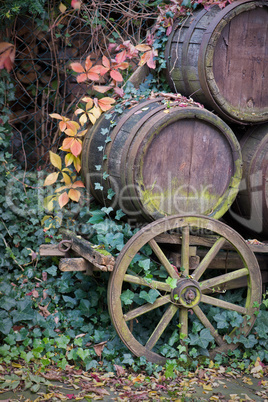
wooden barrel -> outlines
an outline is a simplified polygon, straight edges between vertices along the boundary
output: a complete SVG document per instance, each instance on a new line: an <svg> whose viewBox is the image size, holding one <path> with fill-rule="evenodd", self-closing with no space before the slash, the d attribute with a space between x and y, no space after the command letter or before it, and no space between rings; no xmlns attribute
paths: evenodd
<svg viewBox="0 0 268 402"><path fill-rule="evenodd" d="M229 208L237 193L242 172L240 146L234 134L227 124L214 114L202 108L195 107L167 106L160 98L142 102L118 115L114 114L112 120L115 127L110 129L110 121L103 115L85 136L82 155L82 173L86 184L92 195L102 204L115 210L119 208L130 218L149 221L168 215L182 213L201 214L219 218ZM112 191L116 194L111 197Z"/></svg>
<svg viewBox="0 0 268 402"><path fill-rule="evenodd" d="M268 231L268 123L267 123L250 128L240 140L243 162L243 170L242 179L239 192L229 214L237 222L249 231L267 239Z"/></svg>
<svg viewBox="0 0 268 402"><path fill-rule="evenodd" d="M238 0L221 10L217 5L205 10L199 11L175 28L171 34L167 43L165 54L167 65L167 74L169 83L173 91L191 97L220 115L224 120L246 124L253 123L257 124L268 120L268 36L267 32L268 12L268 1Z"/></svg>

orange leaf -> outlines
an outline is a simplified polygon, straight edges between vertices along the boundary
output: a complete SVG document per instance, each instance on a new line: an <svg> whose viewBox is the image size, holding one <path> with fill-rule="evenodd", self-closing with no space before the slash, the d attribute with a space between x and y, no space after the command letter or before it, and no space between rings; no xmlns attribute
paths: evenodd
<svg viewBox="0 0 268 402"><path fill-rule="evenodd" d="M100 93L104 93L113 88L111 87L113 86L101 86L93 85L93 90L94 90Z"/></svg>
<svg viewBox="0 0 268 402"><path fill-rule="evenodd" d="M63 132L67 127L66 122L62 121L59 123L60 132L61 130Z"/></svg>
<svg viewBox="0 0 268 402"><path fill-rule="evenodd" d="M76 135L77 131L78 130L66 129L65 132L66 135L73 137Z"/></svg>
<svg viewBox="0 0 268 402"><path fill-rule="evenodd" d="M85 72L84 68L83 67L80 63L76 62L72 63L70 65L73 71L78 72L76 73L81 73Z"/></svg>
<svg viewBox="0 0 268 402"><path fill-rule="evenodd" d="M107 68L108 69L110 69L110 62L108 58L104 55L102 58L102 62L103 66Z"/></svg>
<svg viewBox="0 0 268 402"><path fill-rule="evenodd" d="M123 77L122 76L119 72L115 70L111 70L110 73L111 77L116 81L119 82L123 81Z"/></svg>
<svg viewBox="0 0 268 402"><path fill-rule="evenodd" d="M103 110L101 111L106 111L110 109L112 104L116 102L115 101L113 98L107 97L103 97L105 98L99 99L98 103L100 108Z"/></svg>
<svg viewBox="0 0 268 402"><path fill-rule="evenodd" d="M81 83L87 80L87 74L83 73L83 74L78 75L76 79L78 83Z"/></svg>
<svg viewBox="0 0 268 402"><path fill-rule="evenodd" d="M92 81L98 81L99 79L99 74L93 72L89 72L85 75L87 75L87 79L91 80Z"/></svg>
<svg viewBox="0 0 268 402"><path fill-rule="evenodd" d="M84 188L85 187L84 183L80 180L79 180L75 182L74 182L72 186L72 188L78 188L76 187Z"/></svg>
<svg viewBox="0 0 268 402"><path fill-rule="evenodd" d="M11 71L15 58L15 45L12 44L7 42L1 42L0 45L0 70L6 68L7 72Z"/></svg>
<svg viewBox="0 0 268 402"><path fill-rule="evenodd" d="M69 196L68 196L67 192L64 192L64 193L60 195L58 200L60 207L61 208L67 204L69 200Z"/></svg>
<svg viewBox="0 0 268 402"><path fill-rule="evenodd" d="M151 47L145 44L140 44L134 47L139 51L142 51L143 52L151 50Z"/></svg>
<svg viewBox="0 0 268 402"><path fill-rule="evenodd" d="M87 103L92 102L90 101L94 102L93 101L91 97L86 97L88 96L84 97L83 96L82 101L83 101Z"/></svg>
<svg viewBox="0 0 268 402"><path fill-rule="evenodd" d="M61 120L63 120L63 117L57 113L52 113L48 115L52 118L55 118Z"/></svg>
<svg viewBox="0 0 268 402"><path fill-rule="evenodd" d="M121 63L125 61L126 59L126 54L127 56L126 50L123 50L123 51L117 54L115 58L117 63Z"/></svg>
<svg viewBox="0 0 268 402"><path fill-rule="evenodd" d="M70 191L68 193L70 199L76 202L78 202L80 198L81 194L78 190L72 189L70 189Z"/></svg>
<svg viewBox="0 0 268 402"><path fill-rule="evenodd" d="M90 59L90 57L89 55L86 59L85 64L85 68L86 72L88 72L92 65L92 63Z"/></svg>
<svg viewBox="0 0 268 402"><path fill-rule="evenodd" d="M73 140L72 136L71 138L65 138L62 145L61 149L64 151L69 151L71 147Z"/></svg>
<svg viewBox="0 0 268 402"><path fill-rule="evenodd" d="M123 62L118 64L117 63L116 68L122 69L120 70L124 70L129 67L129 63L127 62Z"/></svg>
<svg viewBox="0 0 268 402"><path fill-rule="evenodd" d="M68 128L69 128L74 131L79 129L80 127L79 123L78 123L75 121L69 121L67 124Z"/></svg>
<svg viewBox="0 0 268 402"><path fill-rule="evenodd" d="M44 187L45 186L51 185L55 183L58 177L59 173L60 172L56 172L49 174L46 178L44 183Z"/></svg>
<svg viewBox="0 0 268 402"><path fill-rule="evenodd" d="M82 144L81 140L75 139L74 139L71 145L70 149L72 154L76 157L78 157L82 150Z"/></svg>

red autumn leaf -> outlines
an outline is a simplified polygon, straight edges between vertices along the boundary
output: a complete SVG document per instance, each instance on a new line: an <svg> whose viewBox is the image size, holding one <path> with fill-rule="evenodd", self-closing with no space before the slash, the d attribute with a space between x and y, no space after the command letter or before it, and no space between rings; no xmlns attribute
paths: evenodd
<svg viewBox="0 0 268 402"><path fill-rule="evenodd" d="M60 195L58 200L60 207L61 208L67 204L69 200L69 196L68 196L67 192L65 192Z"/></svg>
<svg viewBox="0 0 268 402"><path fill-rule="evenodd" d="M116 373L118 377L123 376L126 374L126 373L123 367L115 364L114 363L114 367L116 371Z"/></svg>
<svg viewBox="0 0 268 402"><path fill-rule="evenodd" d="M76 182L72 184L72 188L78 188L76 187L82 188L86 187L85 186L83 182L79 180L77 181Z"/></svg>
<svg viewBox="0 0 268 402"><path fill-rule="evenodd" d="M115 87L114 89L115 93L121 97L121 99L124 95L124 91L123 88Z"/></svg>
<svg viewBox="0 0 268 402"><path fill-rule="evenodd" d="M71 7L75 8L73 9L78 9L78 11L81 7L81 3L82 4L81 0L72 0L71 3Z"/></svg>
<svg viewBox="0 0 268 402"><path fill-rule="evenodd" d="M75 394L66 394L67 398L70 399L76 399Z"/></svg>
<svg viewBox="0 0 268 402"><path fill-rule="evenodd" d="M126 50L121 51L123 52L118 53L115 57L117 63L121 63L125 61L126 59L127 54Z"/></svg>
<svg viewBox="0 0 268 402"><path fill-rule="evenodd" d="M123 81L123 77L122 76L119 72L115 70L111 70L110 73L111 77L116 81L118 82L122 82Z"/></svg>
<svg viewBox="0 0 268 402"><path fill-rule="evenodd" d="M104 55L102 58L102 62L103 66L107 68L108 69L110 69L110 62L108 58Z"/></svg>
<svg viewBox="0 0 268 402"><path fill-rule="evenodd" d="M6 68L7 71L10 72L13 66L13 65L15 58L15 47L13 44L6 42L1 42L0 45L0 70Z"/></svg>
<svg viewBox="0 0 268 402"><path fill-rule="evenodd" d="M72 154L76 157L78 157L82 151L82 144L80 140L76 139L74 139L72 144L70 148Z"/></svg>
<svg viewBox="0 0 268 402"><path fill-rule="evenodd" d="M80 63L76 62L75 63L71 63L71 65L70 65L73 71L77 72L78 73L83 73L85 71L83 67Z"/></svg>

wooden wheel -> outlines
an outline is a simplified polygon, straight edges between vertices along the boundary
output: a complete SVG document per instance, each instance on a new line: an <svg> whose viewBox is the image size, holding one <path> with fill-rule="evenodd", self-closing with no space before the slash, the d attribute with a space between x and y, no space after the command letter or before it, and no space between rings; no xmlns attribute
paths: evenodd
<svg viewBox="0 0 268 402"><path fill-rule="evenodd" d="M137 356L145 356L148 361L160 364L165 364L165 357L161 355L164 345L174 345L175 337L178 344L190 334L194 318L201 328L210 330L211 336L210 356L235 348L238 344L230 343L230 338L248 335L256 319L256 312L261 301L261 276L257 260L247 244L239 234L226 225L211 218L200 216L181 216L177 215L157 220L143 228L130 239L119 254L114 271L111 275L108 288L108 304L111 319L118 334L126 346ZM219 256L224 248L235 263L235 269L230 269L226 264L224 272L212 267L222 269ZM227 317L229 312L240 318L233 323L224 326L215 321L216 317ZM239 289L240 298L235 300L238 292L230 291L223 293L227 289ZM176 250L180 254L176 262L171 263L171 256L177 255ZM222 300L228 292L231 293L232 301ZM213 310L210 316L206 314L208 306ZM145 249L150 257L142 256ZM197 252L195 256L191 257L195 248ZM151 266L154 272L148 272ZM171 342L169 336L173 337ZM237 322L242 324L237 326Z"/></svg>

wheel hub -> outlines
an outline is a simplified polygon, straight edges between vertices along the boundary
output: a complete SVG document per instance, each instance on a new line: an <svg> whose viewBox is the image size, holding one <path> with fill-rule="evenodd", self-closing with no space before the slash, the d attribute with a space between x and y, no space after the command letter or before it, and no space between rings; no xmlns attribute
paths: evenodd
<svg viewBox="0 0 268 402"><path fill-rule="evenodd" d="M199 284L195 280L188 278L183 278L179 280L178 280L176 288L172 289L171 296L171 298L174 303L187 308L191 308L198 304L200 302L201 296L201 290Z"/></svg>

